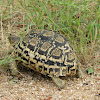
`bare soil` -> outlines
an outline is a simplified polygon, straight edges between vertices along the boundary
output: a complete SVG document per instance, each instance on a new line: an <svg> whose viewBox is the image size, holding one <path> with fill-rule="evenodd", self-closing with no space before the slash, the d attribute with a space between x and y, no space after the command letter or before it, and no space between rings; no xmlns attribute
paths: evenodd
<svg viewBox="0 0 100 100"><path fill-rule="evenodd" d="M66 84L64 88L60 91L59 91L57 87L51 79L47 77L44 77L37 73L25 72L24 71L24 75L25 77L18 80L17 79L13 81L12 78L10 81L11 76L8 76L3 73L0 76L0 100L100 100L100 76L92 75L86 75L85 73L85 78L83 79L79 79L75 78L71 79L70 78L66 79ZM30 75L30 73L32 74L34 75Z"/></svg>

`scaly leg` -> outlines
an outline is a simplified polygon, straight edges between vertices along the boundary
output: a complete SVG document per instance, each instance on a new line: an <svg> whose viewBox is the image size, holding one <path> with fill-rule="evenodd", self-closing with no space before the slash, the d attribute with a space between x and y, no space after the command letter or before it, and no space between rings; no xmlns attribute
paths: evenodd
<svg viewBox="0 0 100 100"><path fill-rule="evenodd" d="M16 66L16 61L14 61L10 63L9 64L11 72L11 75L15 75L14 76L18 75L17 64Z"/></svg>
<svg viewBox="0 0 100 100"><path fill-rule="evenodd" d="M64 87L65 83L66 82L58 77L52 77L53 81L55 82L59 89L60 90Z"/></svg>
<svg viewBox="0 0 100 100"><path fill-rule="evenodd" d="M84 78L84 75L79 65L78 72L75 74L79 77L77 78Z"/></svg>

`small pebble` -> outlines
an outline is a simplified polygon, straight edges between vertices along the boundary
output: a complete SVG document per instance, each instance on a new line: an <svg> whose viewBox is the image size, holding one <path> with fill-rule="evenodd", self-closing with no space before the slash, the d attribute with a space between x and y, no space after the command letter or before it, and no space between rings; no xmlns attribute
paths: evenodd
<svg viewBox="0 0 100 100"><path fill-rule="evenodd" d="M76 89L79 89L79 87L76 87Z"/></svg>
<svg viewBox="0 0 100 100"><path fill-rule="evenodd" d="M94 95L96 96L100 96L100 92L99 94Z"/></svg>
<svg viewBox="0 0 100 100"><path fill-rule="evenodd" d="M88 85L88 83L83 83L83 85Z"/></svg>

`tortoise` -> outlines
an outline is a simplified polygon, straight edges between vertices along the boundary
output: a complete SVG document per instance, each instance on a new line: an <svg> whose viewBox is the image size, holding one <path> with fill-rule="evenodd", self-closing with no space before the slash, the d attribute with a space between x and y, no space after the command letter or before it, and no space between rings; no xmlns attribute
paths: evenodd
<svg viewBox="0 0 100 100"><path fill-rule="evenodd" d="M16 57L20 57L21 60L19 60L23 65L32 69L44 75L46 75L52 78L52 79L56 84L59 88L59 89L63 88L65 84L65 80L63 80L59 77L61 76L65 76L69 75L72 76L78 74L80 76L81 69L80 68L80 64L77 58L73 49L70 45L67 39L64 35L58 33L58 32L50 30L40 29L31 31L27 34L21 39L20 38L20 42L17 41L19 41L19 37L10 36L10 40L13 41L15 41L15 43L13 47L15 48L14 51L15 58ZM13 74L15 74L17 73L16 68L11 67L13 68L11 68Z"/></svg>

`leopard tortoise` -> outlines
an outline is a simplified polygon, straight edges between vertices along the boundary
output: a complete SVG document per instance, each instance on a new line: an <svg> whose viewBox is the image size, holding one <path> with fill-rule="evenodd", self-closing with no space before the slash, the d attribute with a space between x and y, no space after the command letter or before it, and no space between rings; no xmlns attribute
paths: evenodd
<svg viewBox="0 0 100 100"><path fill-rule="evenodd" d="M20 63L21 61L23 65L32 69L36 71L41 73L42 74L47 75L53 79L53 80L59 88L59 89L64 87L65 83L65 80L63 80L59 77L62 76L70 75L72 76L78 74L76 75L81 75L79 74L81 70L78 68L80 68L79 66L80 64L77 59L73 49L68 42L68 41L64 36L60 34L55 31L49 30L45 30L39 29L37 30L33 30L27 34L21 39L20 38L20 43L19 41L18 43L19 39L18 37L10 36L10 40L13 41L18 41L14 44L18 44L13 46L15 49L14 48L14 53L15 57L20 57ZM11 68L13 74L17 73L14 66L14 68Z"/></svg>

